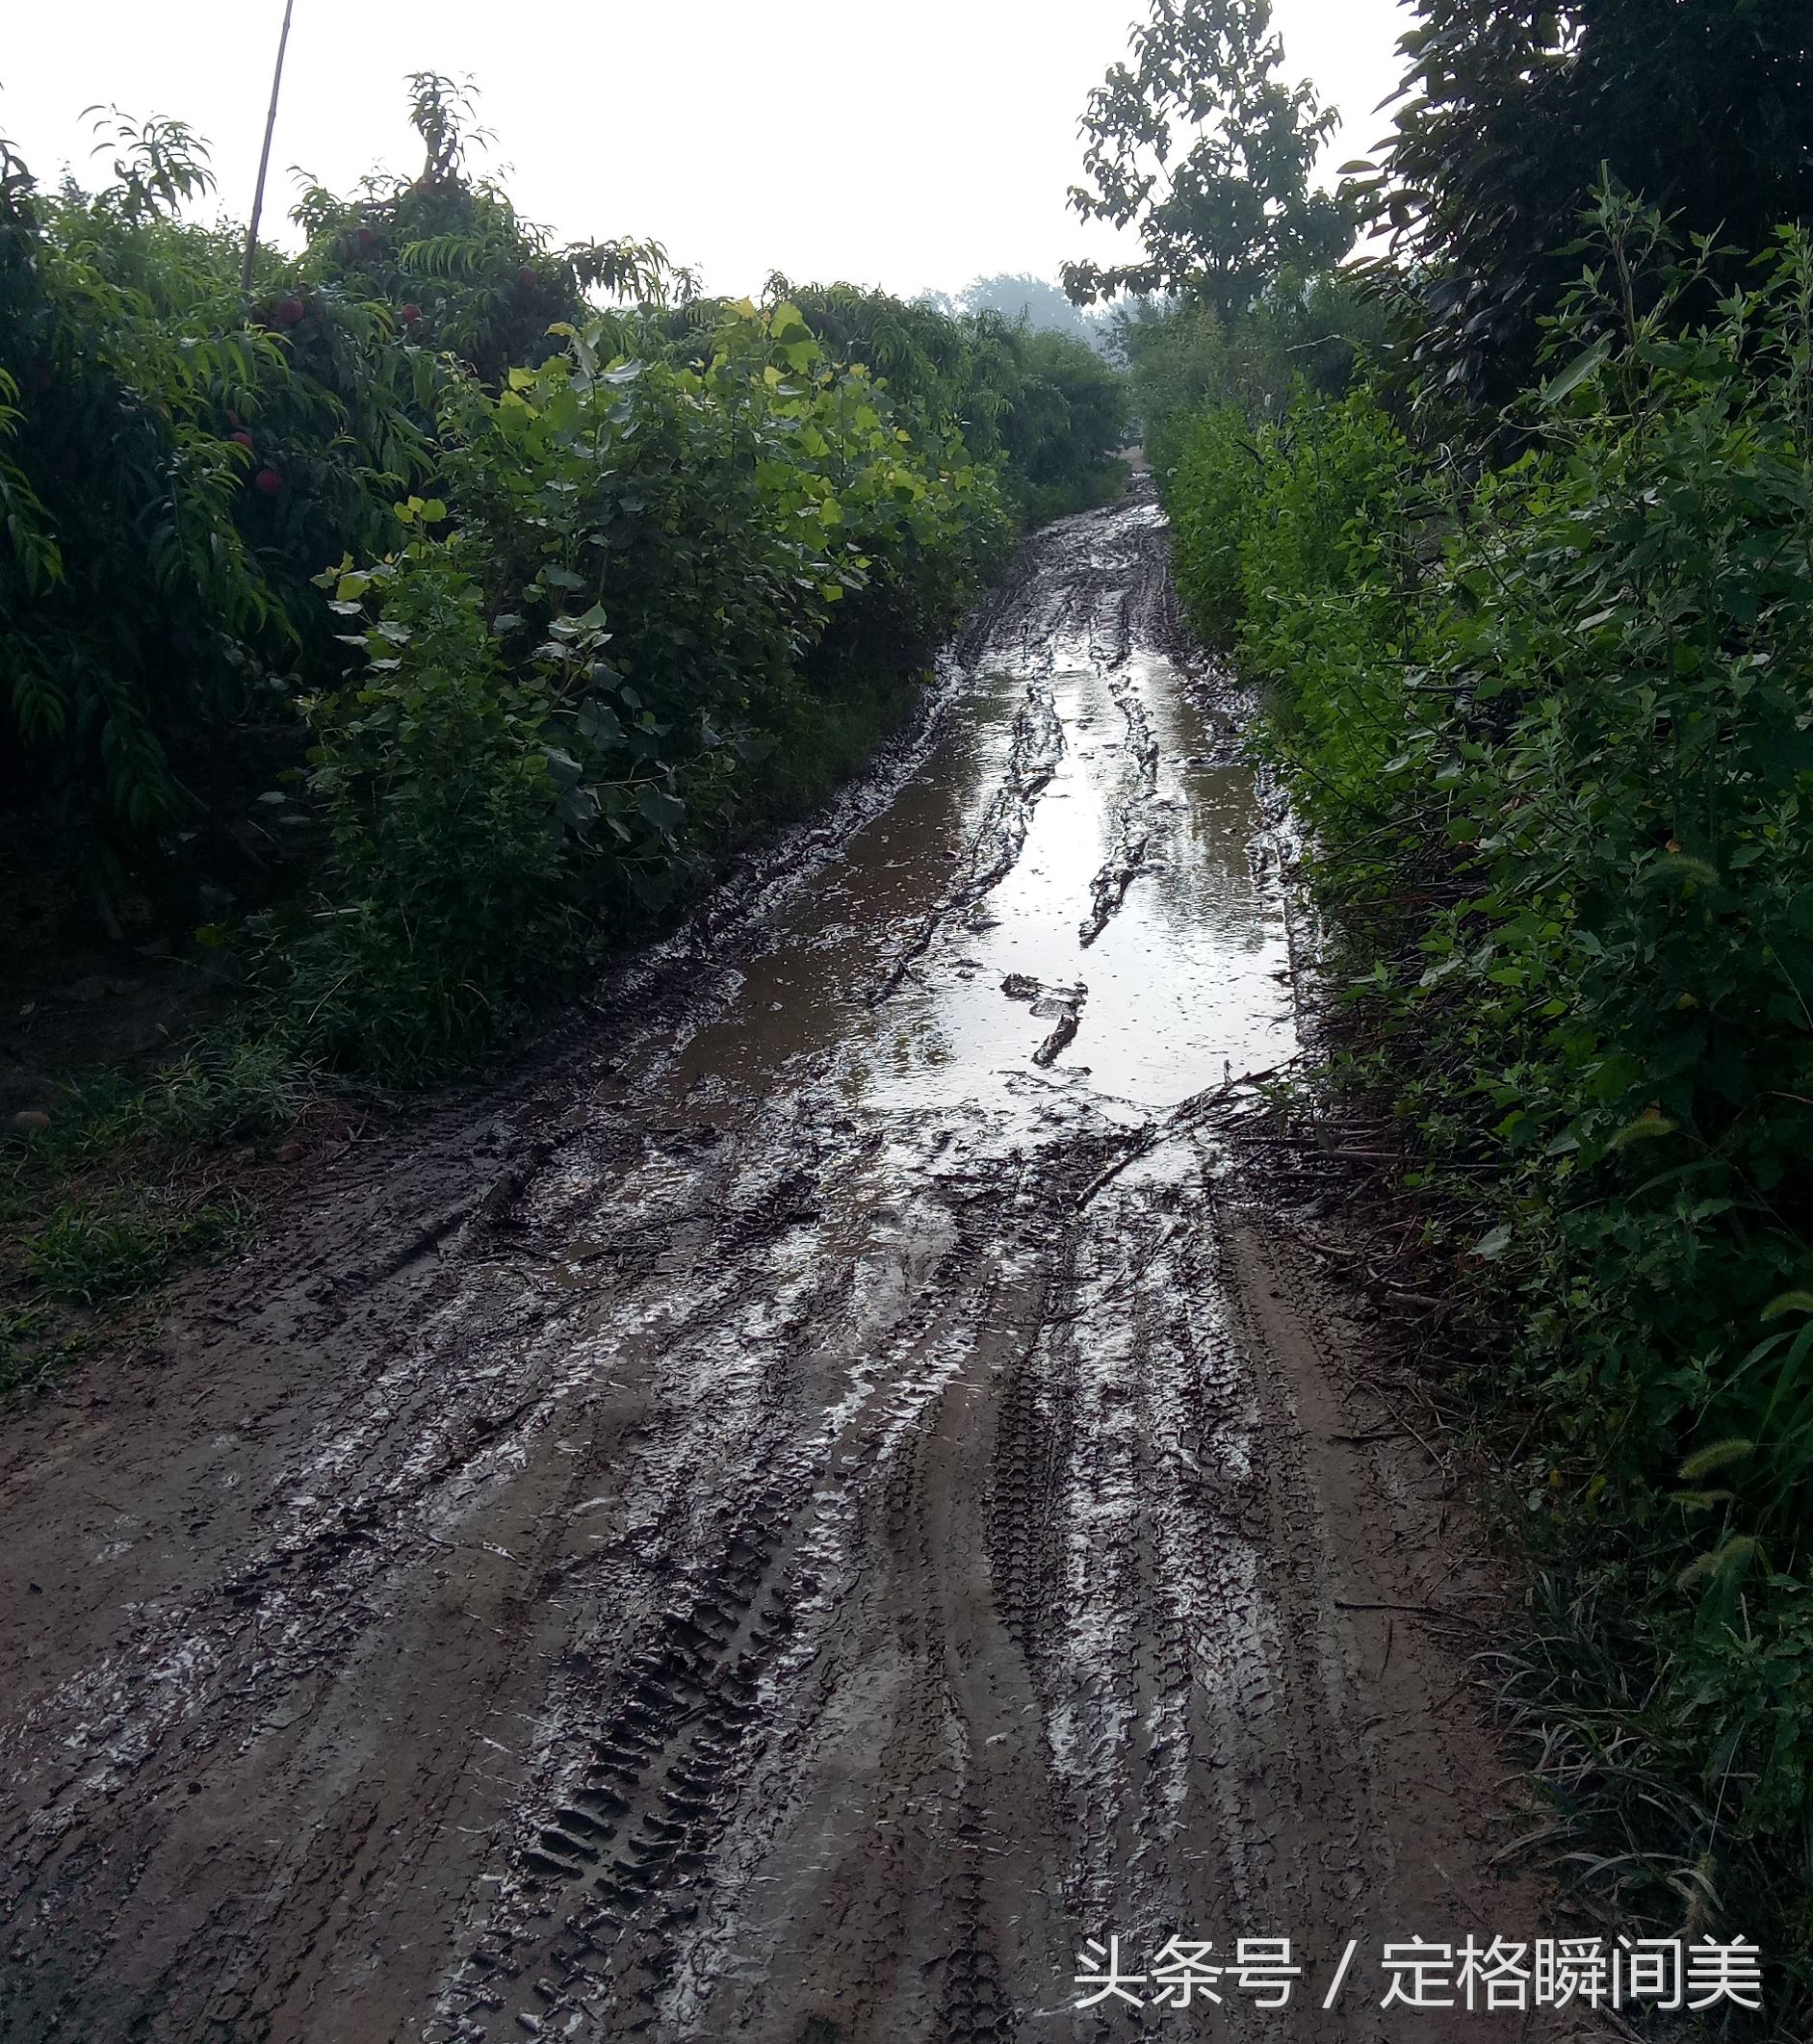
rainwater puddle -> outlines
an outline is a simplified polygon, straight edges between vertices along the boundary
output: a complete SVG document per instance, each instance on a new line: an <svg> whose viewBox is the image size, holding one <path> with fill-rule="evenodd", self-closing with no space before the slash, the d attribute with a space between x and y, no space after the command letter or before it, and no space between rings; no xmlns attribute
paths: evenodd
<svg viewBox="0 0 1813 2044"><path fill-rule="evenodd" d="M1051 670L1027 672L1038 635L1020 628L1012 647L984 646L948 713L945 734L890 809L862 827L812 891L784 915L726 1010L692 1035L668 1077L680 1096L759 1096L816 1080L851 1106L887 1112L971 1104L1014 1122L1082 1093L1097 1109L1149 1112L1287 1057L1295 1047L1285 917L1251 772L1227 759L1226 726L1169 660L1134 640L1112 657L1090 659L1090 633L1053 632L1042 643ZM1091 565L1112 578L1120 535L1111 513L1099 523ZM1044 736L1031 755L1025 743L1028 714ZM1051 575L1075 579L1074 553Z"/></svg>

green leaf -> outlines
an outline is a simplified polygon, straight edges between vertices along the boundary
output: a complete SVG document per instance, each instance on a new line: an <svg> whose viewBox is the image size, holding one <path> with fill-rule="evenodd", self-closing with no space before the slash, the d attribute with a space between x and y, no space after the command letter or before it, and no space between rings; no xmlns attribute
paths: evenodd
<svg viewBox="0 0 1813 2044"><path fill-rule="evenodd" d="M608 745L620 745L624 738L623 726L610 705L593 696L585 701L576 718L576 728L581 736L596 743Z"/></svg>
<svg viewBox="0 0 1813 2044"><path fill-rule="evenodd" d="M1610 356L1613 343L1610 336L1603 336L1581 353L1561 374L1544 384L1541 391L1542 401L1550 406L1556 404L1596 373Z"/></svg>
<svg viewBox="0 0 1813 2044"><path fill-rule="evenodd" d="M651 825L664 836L670 835L684 818L686 806L684 802L653 785L641 789L637 806L640 814Z"/></svg>

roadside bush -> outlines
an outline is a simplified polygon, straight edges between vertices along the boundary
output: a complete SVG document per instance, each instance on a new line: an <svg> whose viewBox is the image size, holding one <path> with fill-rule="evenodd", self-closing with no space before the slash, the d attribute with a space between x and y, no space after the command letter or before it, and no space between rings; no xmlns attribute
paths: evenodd
<svg viewBox="0 0 1813 2044"><path fill-rule="evenodd" d="M307 578L327 561L378 540L400 483L425 462L425 440L409 414L427 367L390 342L381 317L328 294L277 299L267 325L243 317L234 238L175 220L171 208L211 182L196 144L176 123L127 129L118 183L97 195L40 195L18 159L0 149L0 641L5 650L4 714L17 748L6 793L16 801L49 782L72 857L99 858L105 874L141 863L194 815L182 789L226 728L281 699L282 680L322 618Z"/></svg>
<svg viewBox="0 0 1813 2044"><path fill-rule="evenodd" d="M1517 1470L1534 1530L1589 1622L1552 1624L1527 1670L1529 1719L1567 1762L1567 1808L1620 1842L1601 1871L1651 1908L1773 1911L1778 1941L1808 1973L1809 1929L1773 1887L1813 1876L1813 1716L1802 1576L1813 1485L1813 252L1787 232L1710 323L1683 331L1678 304L1702 290L1704 251L1679 261L1654 217L1608 194L1596 215L1597 250L1551 340L1552 375L1518 408L1519 460L1464 484L1437 454L1414 459L1364 393L1254 434L1227 411L1202 422L1172 480L1180 584L1193 614L1267 685L1266 743L1312 831L1311 881L1334 916L1351 1003L1342 1064L1413 1128L1432 1225L1492 1342L1480 1394L1529 1431Z"/></svg>
<svg viewBox="0 0 1813 2044"><path fill-rule="evenodd" d="M295 280L385 309L391 323L419 347L451 357L488 386L496 387L513 366L534 366L560 349L551 328L588 316L592 294L642 301L660 298L673 279L660 245L623 238L556 247L539 229L522 220L505 190L469 169L472 157L491 138L475 125L476 94L471 86L430 71L410 76L410 119L427 151L423 167L413 178L376 171L350 196L311 184L291 213L308 239Z"/></svg>
<svg viewBox="0 0 1813 2044"><path fill-rule="evenodd" d="M1367 389L1333 404L1303 390L1277 423L1252 423L1238 405L1227 403L1197 416L1176 457L1169 493L1177 508L1174 563L1180 597L1192 627L1208 642L1237 646L1245 671L1279 685L1271 699L1275 715L1312 738L1323 777L1303 796L1308 809L1369 803L1380 766L1401 747L1400 687L1378 689L1368 656L1396 644L1414 612L1416 564L1408 541L1415 522L1415 461L1400 432Z"/></svg>
<svg viewBox="0 0 1813 2044"><path fill-rule="evenodd" d="M701 300L656 246L625 240L555 248L472 164L471 92L426 72L410 81L426 163L414 178L375 176L347 199L311 187L296 210L309 246L294 263L259 249L247 294L240 232L177 217L211 187L204 147L180 122L114 120L115 183L44 195L13 156L0 155L0 788L7 859L25 866L48 843L112 935L208 925L227 959L249 918L255 979L311 1052L422 1074L463 1063L591 950L655 915L738 833L819 798L910 709L912 686L1024 520L1102 501L1122 485L1123 382L1079 343L836 285L755 304Z"/></svg>
<svg viewBox="0 0 1813 2044"><path fill-rule="evenodd" d="M1127 436L1129 415L1127 379L1108 366L1092 347L1068 335L1014 329L1016 375L998 426L1010 481L1025 524L1038 525L1065 513L1111 501L1124 488L1126 470L1115 454Z"/></svg>
<svg viewBox="0 0 1813 2044"><path fill-rule="evenodd" d="M411 499L401 512L420 536L379 565L326 577L361 662L346 683L303 702L314 737L308 787L332 835L324 886L304 929L276 922L265 973L320 1051L409 1077L467 1062L519 1012L529 994L657 910L754 814L772 814L761 763L781 734L810 728L813 692L913 673L968 605L1006 526L993 477L893 399L860 365L835 367L794 305L732 307L697 364L631 349L655 338L638 320L594 320L538 369L516 368L495 397L474 383L450 388L441 423L449 501Z"/></svg>
<svg viewBox="0 0 1813 2044"><path fill-rule="evenodd" d="M1022 525L1035 525L1107 502L1124 488L1127 469L1117 457L1128 426L1127 379L1082 341L987 310L953 313L845 284L795 287L778 272L767 281L768 299L794 302L834 363L862 368L886 384L917 444L929 434L929 453L941 442L959 439L972 460L994 469L1003 498Z"/></svg>
<svg viewBox="0 0 1813 2044"><path fill-rule="evenodd" d="M1388 320L1383 298L1349 275L1337 272L1304 278L1288 273L1277 278L1244 314L1230 318L1204 302L1142 300L1117 314L1113 335L1129 368L1130 402L1140 421L1146 455L1154 475L1166 481L1204 411L1229 407L1252 426L1278 422L1300 391L1332 401L1346 395L1363 359L1382 349Z"/></svg>
<svg viewBox="0 0 1813 2044"><path fill-rule="evenodd" d="M302 708L315 735L309 789L330 833L330 849L312 928L288 930L282 969L299 1036L324 1055L402 1077L466 1062L519 1013L531 984L571 963L572 911L559 887L558 841L550 829L558 793L544 734L552 704L538 672L508 676L461 548L422 540L376 569L342 573L336 602L368 625L366 684L305 698Z"/></svg>

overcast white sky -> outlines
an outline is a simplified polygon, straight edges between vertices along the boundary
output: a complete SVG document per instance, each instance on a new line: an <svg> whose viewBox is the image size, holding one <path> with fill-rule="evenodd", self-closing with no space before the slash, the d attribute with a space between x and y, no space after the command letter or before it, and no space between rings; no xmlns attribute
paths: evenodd
<svg viewBox="0 0 1813 2044"><path fill-rule="evenodd" d="M1064 207L1081 163L1075 126L1089 89L1119 57L1145 0L850 0L836 8L774 10L751 0L612 0L557 8L492 0L297 0L266 206L267 231L285 235L297 164L342 190L375 166L414 171L421 152L404 119L404 74L416 68L473 75L517 205L562 240L635 234L664 242L672 258L698 266L708 290L754 291L776 267L799 281L845 278L910 294L1008 270L1054 275L1060 261L1103 247ZM80 114L92 101L186 119L212 142L221 208L242 220L248 210L283 0L85 0L44 9L14 0L0 46L0 128L44 183L70 165L87 184L105 179ZM1396 39L1408 23L1400 0L1275 0L1291 76L1308 75L1345 117L1327 166L1366 152L1385 125L1372 110L1397 83Z"/></svg>

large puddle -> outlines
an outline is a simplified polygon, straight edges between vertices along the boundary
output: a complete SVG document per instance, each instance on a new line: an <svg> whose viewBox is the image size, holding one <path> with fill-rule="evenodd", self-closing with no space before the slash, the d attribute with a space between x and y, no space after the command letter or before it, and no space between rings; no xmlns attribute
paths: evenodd
<svg viewBox="0 0 1813 2044"><path fill-rule="evenodd" d="M1137 505L1076 523L1046 555L1014 615L965 663L940 741L890 808L868 822L777 924L771 944L746 967L735 999L683 1047L670 1080L694 1105L817 1081L853 1105L891 1110L972 1103L1009 1116L1080 1087L1105 1111L1163 1109L1225 1079L1278 1065L1295 1047L1285 919L1251 772L1232 756L1225 715L1168 660L1141 639L1134 588L1115 574L1130 564L1126 541L1151 532L1151 510ZM1027 629L1023 607L1038 609L1042 582L1074 593L1080 547L1098 579L1095 613L1042 634Z"/></svg>

